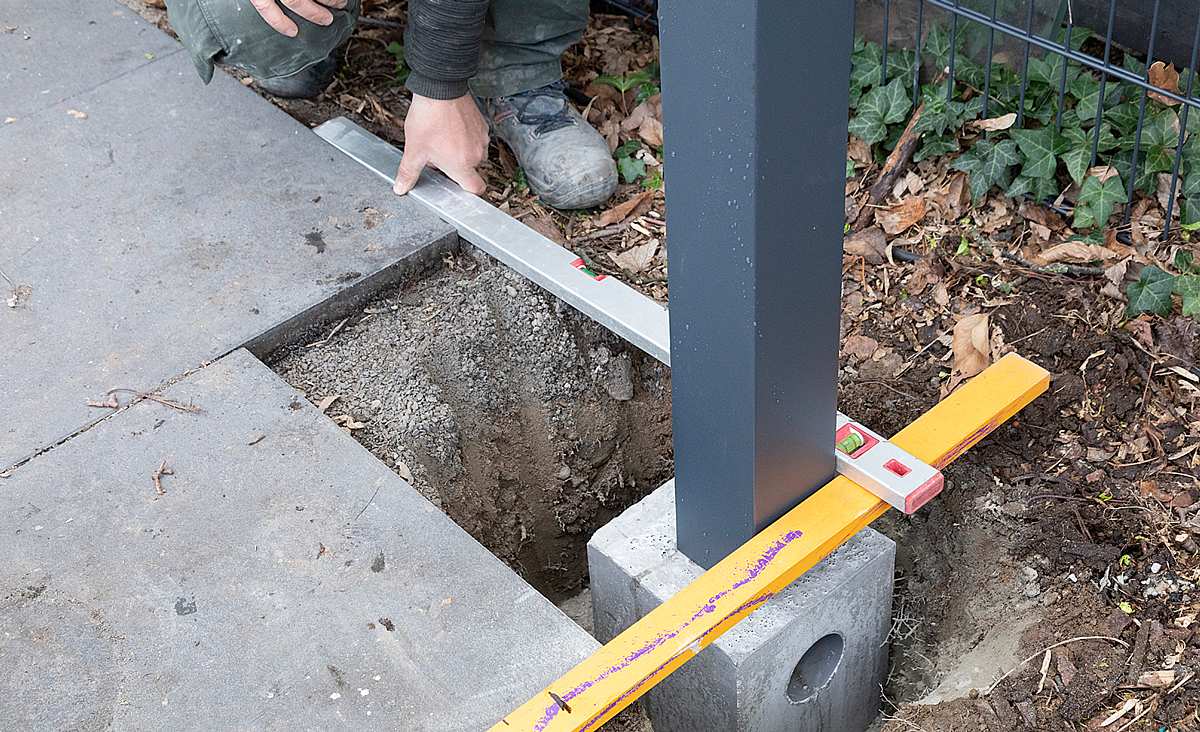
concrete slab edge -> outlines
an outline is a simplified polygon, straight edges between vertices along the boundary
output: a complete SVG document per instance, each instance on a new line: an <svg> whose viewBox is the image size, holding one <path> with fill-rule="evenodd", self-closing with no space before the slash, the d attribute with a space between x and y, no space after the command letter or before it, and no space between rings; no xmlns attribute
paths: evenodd
<svg viewBox="0 0 1200 732"><path fill-rule="evenodd" d="M266 361L272 351L289 344L309 330L347 316L384 291L402 284L405 278L420 275L435 266L444 254L458 250L462 243L456 233L450 231L441 237L425 244L420 249L361 278L241 344L217 353L145 390L143 394L158 395L182 379L216 361L243 348L261 360ZM136 398L118 409L102 415L44 445L7 465L0 466L0 479L8 478L29 461L58 447L75 437L97 426L143 399Z"/></svg>

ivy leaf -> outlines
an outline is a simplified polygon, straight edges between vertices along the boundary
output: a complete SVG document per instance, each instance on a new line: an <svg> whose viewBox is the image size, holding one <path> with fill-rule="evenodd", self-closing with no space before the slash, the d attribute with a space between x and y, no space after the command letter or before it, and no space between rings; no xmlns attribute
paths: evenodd
<svg viewBox="0 0 1200 732"><path fill-rule="evenodd" d="M925 136L921 148L913 155L913 161L918 163L924 160L960 151L959 139L954 135L933 136Z"/></svg>
<svg viewBox="0 0 1200 732"><path fill-rule="evenodd" d="M870 145L880 142L887 138L888 132L887 125L896 123L905 119L910 107L910 103L904 80L898 78L885 86L873 88L861 98L856 115L849 121L849 132Z"/></svg>
<svg viewBox="0 0 1200 732"><path fill-rule="evenodd" d="M1174 284L1174 292L1182 297L1182 315L1191 317L1200 316L1200 275L1194 274L1176 276Z"/></svg>
<svg viewBox="0 0 1200 732"><path fill-rule="evenodd" d="M953 102L947 100L944 94L927 88L922 93L924 107L920 117L914 126L914 132L920 134L931 132L938 136L942 135L955 124L956 116L952 107Z"/></svg>
<svg viewBox="0 0 1200 732"><path fill-rule="evenodd" d="M888 56L887 74L889 79L900 78L911 84L916 72L916 55L914 50L891 50Z"/></svg>
<svg viewBox="0 0 1200 732"><path fill-rule="evenodd" d="M1063 69L1066 60L1060 54L1050 54L1045 58L1031 57L1029 61L1029 78L1031 83L1038 83L1056 90L1062 79ZM1067 83L1070 84L1080 72L1067 66Z"/></svg>
<svg viewBox="0 0 1200 732"><path fill-rule="evenodd" d="M982 199L993 186L1007 188L1011 180L1011 167L1021 161L1016 145L1011 139L994 142L985 139L979 141L966 153L958 158L953 165L954 169L968 172L972 193L975 200Z"/></svg>
<svg viewBox="0 0 1200 732"><path fill-rule="evenodd" d="M1063 154L1063 160L1073 181L1078 184L1082 182L1087 172L1089 166L1091 153L1089 148L1085 147L1075 147Z"/></svg>
<svg viewBox="0 0 1200 732"><path fill-rule="evenodd" d="M1074 182L1081 185L1091 164L1091 150L1094 134L1076 127L1065 127L1062 133L1062 144L1066 151L1062 153L1062 158ZM1111 127L1107 124L1103 124L1100 129L1098 152L1110 150L1117 146L1117 139L1113 136Z"/></svg>
<svg viewBox="0 0 1200 732"><path fill-rule="evenodd" d="M1124 136L1132 135L1136 128L1139 114L1138 106L1130 102L1125 102L1114 107L1105 113L1105 119L1111 122L1116 129ZM1094 106L1092 112L1094 116Z"/></svg>
<svg viewBox="0 0 1200 732"><path fill-rule="evenodd" d="M1072 50L1079 51L1083 45L1094 33L1088 28L1075 27L1071 29L1068 45ZM1054 34L1056 43L1061 44L1066 37L1066 28L1062 32Z"/></svg>
<svg viewBox="0 0 1200 732"><path fill-rule="evenodd" d="M1053 128L1045 127L1036 130L1022 129L1013 129L1010 134L1020 149L1025 160L1021 175L1033 178L1052 178L1057 170L1057 155L1065 149L1064 144Z"/></svg>
<svg viewBox="0 0 1200 732"><path fill-rule="evenodd" d="M882 50L879 44L872 42L864 42L860 38L852 55L851 84L863 89L879 85L881 78Z"/></svg>
<svg viewBox="0 0 1200 732"><path fill-rule="evenodd" d="M1172 307L1171 295L1175 285L1175 277L1153 265L1149 265L1143 268L1137 281L1131 283L1127 286L1126 293L1128 300L1127 315L1132 317L1142 313L1149 313L1165 316L1170 314Z"/></svg>
<svg viewBox="0 0 1200 732"><path fill-rule="evenodd" d="M1074 212L1074 229L1084 229L1105 226L1116 204L1126 200L1126 191L1119 175L1115 175L1102 182L1098 176L1088 176L1084 181Z"/></svg>
<svg viewBox="0 0 1200 732"><path fill-rule="evenodd" d="M1146 122L1143 132L1143 146L1154 147L1175 148L1178 143L1180 128L1178 116L1173 109L1167 108L1151 116Z"/></svg>
<svg viewBox="0 0 1200 732"><path fill-rule="evenodd" d="M632 184L641 178L646 173L646 166L644 161L631 157L626 156L618 158L617 163L621 176L627 184Z"/></svg>
<svg viewBox="0 0 1200 732"><path fill-rule="evenodd" d="M1079 122L1085 126L1091 126L1094 121L1099 94L1100 83L1095 77L1085 73L1072 80L1069 86L1070 94L1078 101L1074 111Z"/></svg>
<svg viewBox="0 0 1200 732"><path fill-rule="evenodd" d="M1176 252L1174 259L1174 266L1181 274L1190 275L1200 275L1200 265L1195 264L1194 257L1192 252L1181 249Z"/></svg>
<svg viewBox="0 0 1200 732"><path fill-rule="evenodd" d="M1182 225L1186 227L1195 227L1200 226L1200 197L1186 198L1180 203L1180 215Z"/></svg>
<svg viewBox="0 0 1200 732"><path fill-rule="evenodd" d="M1146 66L1132 54L1126 54L1123 63L1124 68L1129 71L1140 77L1145 77L1146 73Z"/></svg>
<svg viewBox="0 0 1200 732"><path fill-rule="evenodd" d="M1054 198L1059 194L1059 187L1054 177L1031 177L1022 172L1007 190L1006 195L1011 198L1027 195L1036 200L1041 201Z"/></svg>
<svg viewBox="0 0 1200 732"><path fill-rule="evenodd" d="M950 49L950 41L948 32L940 24L934 26L928 34L924 46L924 51L928 53L935 61L938 67L944 67L948 64Z"/></svg>

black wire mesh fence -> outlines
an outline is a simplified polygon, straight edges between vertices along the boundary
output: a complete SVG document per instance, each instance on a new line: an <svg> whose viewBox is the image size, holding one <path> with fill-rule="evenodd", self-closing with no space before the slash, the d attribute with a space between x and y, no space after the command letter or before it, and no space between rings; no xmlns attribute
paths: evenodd
<svg viewBox="0 0 1200 732"><path fill-rule="evenodd" d="M1124 223L1128 225L1135 200L1142 194L1162 202L1165 236L1177 216L1184 229L1200 229L1200 111L1196 75L1200 43L1200 3L1171 0L1140 0L1130 3L1105 0L882 0L859 7L859 32L880 42L856 38L851 88L854 107L850 131L868 142L893 146L899 125L913 109L921 108L918 130L923 139L915 160L959 151L958 129L969 120L990 120L1013 114L1010 133L984 135L955 165L970 174L977 198L997 186L1010 195L1062 201L1064 191L1073 194L1076 227L1103 229L1116 203L1125 202ZM1082 23L1100 17L1105 23L1099 30Z"/></svg>
<svg viewBox="0 0 1200 732"><path fill-rule="evenodd" d="M976 199L993 190L1058 203L1073 216L1074 228L1101 236L1113 211L1123 202L1122 225L1128 225L1140 197L1159 203L1164 238L1177 225L1189 231L1200 231L1200 87L1196 79L1200 50L1200 3L1195 0L858 0L855 49L851 85L851 133L880 150L892 150L915 109L921 112L916 128L922 139L914 161L958 152L955 167L968 172ZM597 0L597 6L654 22L657 0ZM962 126L1015 114L1010 127L990 131L964 149ZM803 79L805 69L780 69Z"/></svg>

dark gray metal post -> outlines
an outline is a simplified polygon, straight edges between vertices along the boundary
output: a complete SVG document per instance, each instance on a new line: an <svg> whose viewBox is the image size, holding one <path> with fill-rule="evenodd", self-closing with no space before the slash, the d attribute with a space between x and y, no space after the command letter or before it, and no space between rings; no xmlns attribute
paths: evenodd
<svg viewBox="0 0 1200 732"><path fill-rule="evenodd" d="M841 257L853 1L661 0L659 7L666 134L673 409L679 549L701 566L710 567L833 476Z"/></svg>

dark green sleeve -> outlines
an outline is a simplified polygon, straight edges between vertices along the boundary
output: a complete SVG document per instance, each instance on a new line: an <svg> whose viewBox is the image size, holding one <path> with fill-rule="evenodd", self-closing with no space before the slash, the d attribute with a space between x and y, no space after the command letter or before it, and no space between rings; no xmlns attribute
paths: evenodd
<svg viewBox="0 0 1200 732"><path fill-rule="evenodd" d="M467 80L476 74L479 61L481 37L490 0L410 0L408 24L405 33L405 58L411 71L406 86L415 94L436 99L453 99L467 94Z"/></svg>

